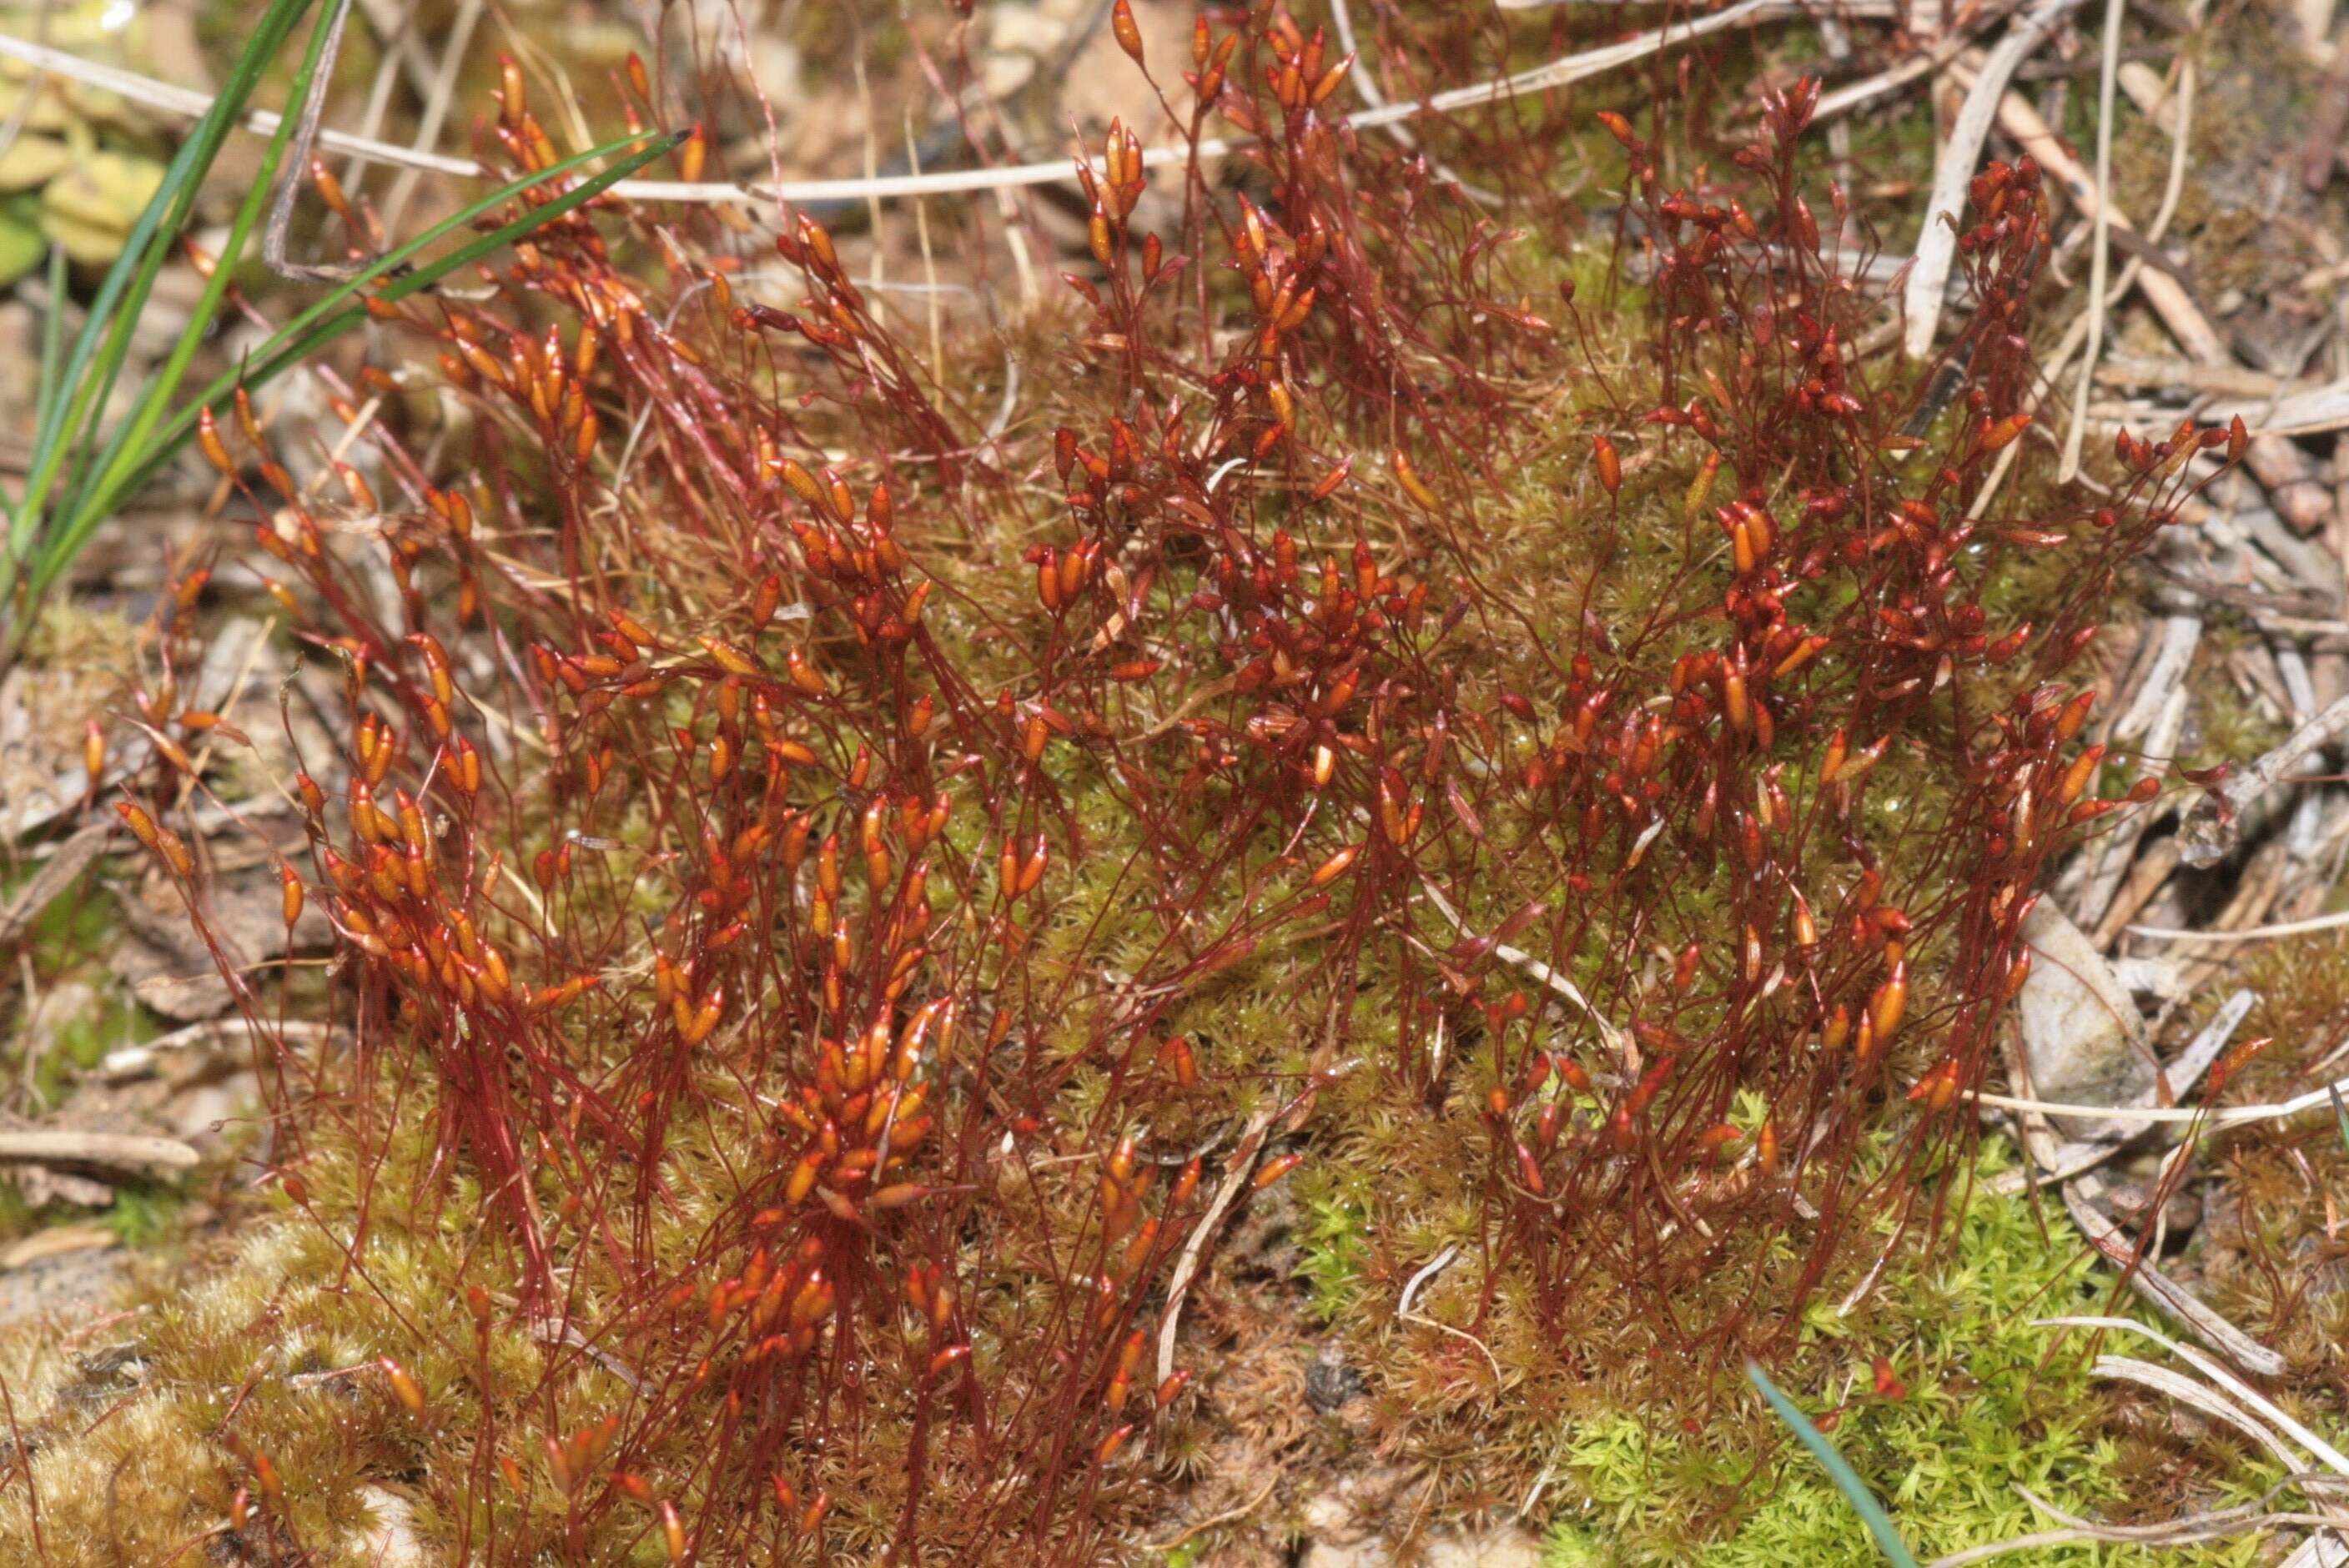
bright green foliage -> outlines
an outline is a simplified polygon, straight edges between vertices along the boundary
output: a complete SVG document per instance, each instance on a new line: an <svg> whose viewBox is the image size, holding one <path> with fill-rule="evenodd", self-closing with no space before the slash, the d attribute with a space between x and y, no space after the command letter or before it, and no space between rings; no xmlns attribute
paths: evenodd
<svg viewBox="0 0 2349 1568"><path fill-rule="evenodd" d="M2033 1325L2033 1318L2110 1309L2109 1280L2086 1269L2076 1236L2058 1215L2034 1212L2026 1200L1976 1192L1940 1261L1898 1263L1853 1319L1836 1321L1831 1304L1814 1315L1808 1376L1787 1375L1796 1402L1816 1418L1843 1400L1833 1439L1921 1560L2050 1527L2013 1489L2018 1483L2059 1507L2095 1518L2125 1497L2085 1338ZM1564 1509L1550 1532L1546 1568L1676 1562L1721 1568L1871 1565L1884 1561L1861 1521L1822 1469L1790 1441L1758 1454L1746 1437L1773 1429L1722 1420L1700 1437L1652 1432L1630 1413L1596 1420L1574 1437L1564 1461L1585 1502ZM2161 1553L2129 1548L2066 1545L1999 1558L2022 1568L2073 1568L2124 1563L2248 1564L2261 1560L2259 1542L2248 1541ZM1880 1347L1909 1391L1898 1401L1875 1395L1869 1364ZM1991 1175L2008 1161L2001 1145L1986 1147L1978 1173ZM2251 1493L2275 1478L2247 1470L2236 1481ZM1689 1535L1717 1521L1715 1539L1692 1548ZM1897 1345L1871 1339L1876 1326L1909 1336Z"/></svg>
<svg viewBox="0 0 2349 1568"><path fill-rule="evenodd" d="M1297 1235L1305 1255L1296 1273L1310 1290L1313 1306L1325 1322L1336 1320L1359 1300L1367 1257L1365 1195L1359 1191L1365 1181L1359 1167L1334 1167L1326 1171L1302 1172L1299 1191L1305 1215Z"/></svg>
<svg viewBox="0 0 2349 1568"><path fill-rule="evenodd" d="M113 1205L106 1212L102 1222L128 1247L146 1247L159 1244L171 1236L176 1221L186 1202L184 1195L173 1186L152 1183L117 1187Z"/></svg>

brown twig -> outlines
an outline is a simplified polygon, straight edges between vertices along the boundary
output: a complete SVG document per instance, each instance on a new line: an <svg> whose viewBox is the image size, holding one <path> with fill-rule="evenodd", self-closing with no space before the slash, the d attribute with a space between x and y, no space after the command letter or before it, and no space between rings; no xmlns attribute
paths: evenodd
<svg viewBox="0 0 2349 1568"><path fill-rule="evenodd" d="M2312 753L2349 731L2349 696L2342 696L2304 723L2282 743L2204 796L2188 814L2179 830L2180 849L2188 864L2202 868L2215 863L2234 846L2242 812Z"/></svg>
<svg viewBox="0 0 2349 1568"><path fill-rule="evenodd" d="M312 150L317 140L319 125L351 0L338 0L322 25L328 30L308 92L298 110L294 130L289 139L264 232L264 262L273 272L294 280L337 282L357 275L359 266L317 266L292 262L287 253L287 242L295 200L309 179Z"/></svg>
<svg viewBox="0 0 2349 1568"><path fill-rule="evenodd" d="M2320 526L2330 516L2331 501L2307 455L2279 436L2254 436L2246 460L2285 521L2304 532ZM2033 106L2019 94L2008 92L1998 100L1998 121L2057 183L2082 213L2092 217L2105 205L2089 171L2080 164ZM2137 280L2139 292L2189 356L2206 365L2230 366L2236 363L2221 335L2178 277L2147 268ZM2134 232L2135 226L2116 206L2110 208L2107 222L2116 232ZM1961 81L1979 79L1962 65L1952 71Z"/></svg>

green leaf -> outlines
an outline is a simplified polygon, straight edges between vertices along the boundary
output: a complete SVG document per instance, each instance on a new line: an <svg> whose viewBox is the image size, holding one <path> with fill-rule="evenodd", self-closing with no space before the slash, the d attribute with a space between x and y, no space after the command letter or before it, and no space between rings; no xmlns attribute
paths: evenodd
<svg viewBox="0 0 2349 1568"><path fill-rule="evenodd" d="M35 218L28 218L15 201L0 201L0 287L14 283L40 264L47 246Z"/></svg>
<svg viewBox="0 0 2349 1568"><path fill-rule="evenodd" d="M1747 1374L1771 1408L1827 1470L1831 1479L1848 1500L1895 1568L1919 1568L1915 1559L1885 1511L1839 1451L1769 1379L1758 1364L1748 1361Z"/></svg>
<svg viewBox="0 0 2349 1568"><path fill-rule="evenodd" d="M105 493L124 465L145 449L145 441L199 351L225 299L235 266L270 200L298 114L288 112L274 130L214 266L183 330L161 366L147 378L129 417L109 437L95 459L80 463L61 513L69 520L60 540L46 542L32 584L36 595L80 547L75 536L93 487ZM318 19L290 87L289 106L305 103L335 27L331 11ZM184 213L161 230L157 245L158 263L174 248L189 215ZM189 189L189 211L202 172ZM306 6L308 0L287 0L297 6ZM92 424L103 415L103 400Z"/></svg>

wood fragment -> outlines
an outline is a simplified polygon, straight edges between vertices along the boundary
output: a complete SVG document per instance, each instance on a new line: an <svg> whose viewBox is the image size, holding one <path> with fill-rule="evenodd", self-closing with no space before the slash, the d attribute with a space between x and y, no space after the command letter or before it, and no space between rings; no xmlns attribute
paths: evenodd
<svg viewBox="0 0 2349 1568"><path fill-rule="evenodd" d="M2266 925L2259 925L2226 932L2130 925L2127 929L2134 934L2169 941L2205 942L2229 944L2310 934L2349 926L2349 911Z"/></svg>
<svg viewBox="0 0 2349 1568"><path fill-rule="evenodd" d="M2254 436L2245 459L2286 522L2306 533L2321 526L2331 517L2331 499L2310 458L2280 435ZM2033 105L2020 94L2007 92L1997 99L1997 121L2053 178L2083 214L2094 215L2102 205L2093 180ZM2138 291L2190 357L2208 366L2233 366L2236 362L2220 334L2176 276L2147 267L2137 277ZM2136 232L2135 224L2115 205L2106 220L2115 232ZM1983 78L1961 65L1952 69L1961 81L1978 81Z"/></svg>
<svg viewBox="0 0 2349 1568"><path fill-rule="evenodd" d="M189 1170L201 1160L196 1149L178 1140L142 1135L55 1130L0 1130L0 1160L88 1166L133 1172L153 1170Z"/></svg>
<svg viewBox="0 0 2349 1568"><path fill-rule="evenodd" d="M2112 727L2110 743L2125 747L2144 739L2156 731L2164 711L2184 682L2205 631L2203 617L2193 613L2166 615L2157 634L2153 657L2137 691Z"/></svg>
<svg viewBox="0 0 2349 1568"><path fill-rule="evenodd" d="M2096 380L2106 386L2161 390L2258 401L2261 406L2281 398L2317 389L2313 382L2292 382L2240 366L2214 366L2179 358L2157 358L2116 355L2108 356L2097 368Z"/></svg>
<svg viewBox="0 0 2349 1568"><path fill-rule="evenodd" d="M2319 434L2349 428L2349 381L2337 380L2319 386L2303 386L2262 396L2257 393L2237 393L2203 409L2202 418L2218 425L2240 416L2252 431L2278 435Z"/></svg>
<svg viewBox="0 0 2349 1568"><path fill-rule="evenodd" d="M2242 869L2233 892L2209 929L2215 934L2228 934L2257 925L2281 895L2291 860L2290 847L2282 834L2265 841ZM2210 947L2198 950L2183 970L2183 984L2190 990L2198 989L2224 969L2240 944L2224 941Z"/></svg>
<svg viewBox="0 0 2349 1568"><path fill-rule="evenodd" d="M2178 835L2186 863L2199 868L2214 864L2231 850L2240 834L2242 812L2309 755L2349 732L2349 696L2344 696L2296 729L2287 740L2205 794L2189 812Z"/></svg>
<svg viewBox="0 0 2349 1568"><path fill-rule="evenodd" d="M98 1224L78 1223L47 1227L22 1237L0 1251L0 1272L18 1270L55 1257L85 1252L109 1250L121 1243L117 1233Z"/></svg>
<svg viewBox="0 0 2349 1568"><path fill-rule="evenodd" d="M2133 864L2138 844L2152 824L2174 807L2158 797L2153 802L2117 812L2097 855L2082 855L2076 882L2067 872L2065 891L2081 926L2100 929L2118 888ZM2138 777L2160 777L2174 758L2182 731L2189 696L2181 682L2171 689L2145 742Z"/></svg>
<svg viewBox="0 0 2349 1568"><path fill-rule="evenodd" d="M1914 359L1930 353L1940 315L1942 294L1955 259L1959 214L1990 129L2016 67L2045 41L2080 0L2041 0L2017 20L1967 82L1968 96L1937 158L1934 181L1904 294L1904 351Z"/></svg>
<svg viewBox="0 0 2349 1568"><path fill-rule="evenodd" d="M2179 866L2183 859L2173 839L2164 837L2147 849L2133 864L2091 937L2098 951L2109 953L2134 917L2148 903Z"/></svg>

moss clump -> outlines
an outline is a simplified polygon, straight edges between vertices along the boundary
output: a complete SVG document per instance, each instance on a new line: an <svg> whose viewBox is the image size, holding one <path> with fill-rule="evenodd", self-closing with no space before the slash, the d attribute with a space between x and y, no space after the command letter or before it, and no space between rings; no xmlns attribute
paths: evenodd
<svg viewBox="0 0 2349 1568"><path fill-rule="evenodd" d="M1297 1236L1303 1253L1297 1274L1308 1286L1315 1313L1325 1322L1335 1322L1360 1302L1363 1294L1363 1274L1368 1255L1367 1235L1369 1196L1365 1191L1366 1177L1359 1171L1334 1169L1301 1173L1297 1191L1304 1216Z"/></svg>
<svg viewBox="0 0 2349 1568"><path fill-rule="evenodd" d="M1964 353L1982 387L1907 437L1915 376L1846 356L1864 321L1815 259L1786 285L1721 237L1755 222L1662 196L1692 150L1623 142L1654 307L1554 234L1547 262L1602 299L1555 330L1478 269L1486 233L1391 164L1332 183L1291 94L1264 152L1282 232L1248 210L1214 288L1166 318L1105 213L1089 244L1113 286L1054 358L1068 373L1003 407L983 473L817 232L784 242L818 296L803 315L625 310L609 354L524 353L535 401L483 355L550 298L639 301L655 284L584 233L548 234L494 294L417 315L485 421L533 438L481 458L514 506L468 505L509 552L440 615L440 563L473 573L481 539L443 491L391 535L417 634L406 728L354 671L347 833L310 801L319 878L360 954L336 983L367 1050L322 1057L274 1152L295 1205L202 1291L154 1319L124 1420L92 1429L68 1418L76 1373L45 1373L36 1467L75 1541L100 1539L105 1477L134 1465L152 1503L129 1557L212 1534L247 1477L266 1502L257 1556L339 1553L371 1484L410 1488L419 1533L450 1555L633 1562L665 1555L737 1561L789 1529L815 1554L1098 1563L1124 1542L1219 1389L1143 1374L1153 1326L1193 1352L1246 1267L1224 1233L1303 1210L1276 1335L1316 1312L1372 1381L1374 1441L1427 1469L1437 1518L1495 1513L1557 1449L1629 1559L1753 1540L1758 1561L1840 1549L1818 1496L1765 1501L1748 1460L1780 1439L1700 1369L1792 1346L1815 1388L1897 1323L1919 1393L1847 1434L1909 1510L1955 1511L1958 1446L2043 1480L2096 1457L2095 1403L2006 1339L2033 1303L2079 1295L2037 1235L1962 1239L1844 1325L1822 1310L1939 1191L2011 979L2020 903L2064 830L2078 709L2039 685L2064 668L1983 595L2035 568L2011 596L2067 631L2154 522L2032 569L2049 537L1960 524L1992 453L2018 437L2021 337L1979 325ZM2036 185L2010 169L1970 255L1982 325L2019 310L2044 258ZM544 718L527 777L451 731L487 670ZM321 618L350 624L357 573L291 495ZM1772 132L1783 206L1807 109L1776 97ZM596 429L632 431L617 465L595 460ZM774 366L788 332L827 370ZM801 465L837 445L855 480ZM1030 479L1062 486L1041 522Z"/></svg>

